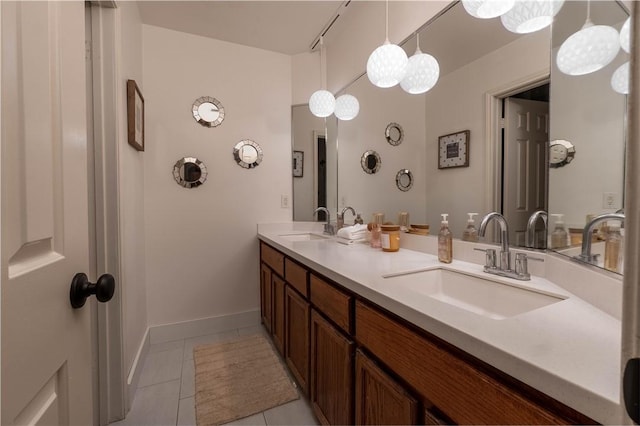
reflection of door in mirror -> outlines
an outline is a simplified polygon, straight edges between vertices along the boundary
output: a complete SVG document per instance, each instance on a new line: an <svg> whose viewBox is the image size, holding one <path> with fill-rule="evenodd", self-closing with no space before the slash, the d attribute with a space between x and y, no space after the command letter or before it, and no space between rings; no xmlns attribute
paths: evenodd
<svg viewBox="0 0 640 426"><path fill-rule="evenodd" d="M536 210L547 210L547 202L548 158L547 154L549 123L549 83L536 88L530 89L503 99L503 126L502 203L502 211L509 224L509 240L512 245L524 247L527 223L530 216ZM545 233L540 220L535 237L535 247L544 248Z"/></svg>
<svg viewBox="0 0 640 426"><path fill-rule="evenodd" d="M335 134L332 138L327 136L331 130L326 128L328 121L322 118L315 117L309 110L308 105L298 105L292 107L292 151L304 151L304 176L292 178L293 184L293 221L319 221L326 220L324 213L314 216L314 210L319 206L325 206L331 211L336 211L336 185L337 177L336 162L337 155L336 151Z"/></svg>

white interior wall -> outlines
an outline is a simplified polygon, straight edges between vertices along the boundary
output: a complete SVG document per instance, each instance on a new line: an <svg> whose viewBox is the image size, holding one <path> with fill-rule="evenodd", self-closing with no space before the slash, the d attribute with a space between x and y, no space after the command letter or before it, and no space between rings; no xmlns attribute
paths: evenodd
<svg viewBox="0 0 640 426"><path fill-rule="evenodd" d="M307 52L292 56L292 105L307 104L311 95L317 90L322 88L321 76L320 57L319 51Z"/></svg>
<svg viewBox="0 0 640 426"><path fill-rule="evenodd" d="M486 170L485 133L485 94L507 84L531 75L549 70L550 31L539 31L517 40L440 78L437 84L426 96L426 176L427 222L435 232L439 227L442 213L449 213L449 224L455 238L460 238L466 224L467 212L476 212L482 215L490 211L493 206L486 206L484 186ZM438 170L438 136L470 129L469 158L469 167Z"/></svg>
<svg viewBox="0 0 640 426"><path fill-rule="evenodd" d="M373 86L365 75L349 87L348 93L353 95L360 101L360 114L352 121L338 121L339 157L338 165L339 187L339 207L351 206L358 212L362 213L364 221L370 221L373 212L384 212L386 221L397 222L398 212L407 210L413 223L424 223L426 196L424 165L426 160L424 147L425 135L425 95L409 95L399 87L384 89ZM373 150L379 153L382 161L380 170L374 174L368 174L361 168L361 157L366 150ZM404 131L404 141L395 147L387 142L385 136L386 126L392 122L400 124ZM414 179L413 187L407 192L400 191L396 185L396 174L401 169L408 169L412 171ZM345 222L351 223L350 215Z"/></svg>
<svg viewBox="0 0 640 426"><path fill-rule="evenodd" d="M281 194L291 198L291 56L150 26L143 25L144 90L146 114L145 188L147 292L149 325L158 325L255 310L259 308L258 246L255 235L257 222L275 222L291 220L291 209L281 209ZM202 160L208 169L208 179L202 186L186 190L175 183L172 174L174 162L185 156L195 156ZM214 96L225 108L225 120L218 128L207 128L196 123L191 114L191 104L200 96ZM259 166L250 170L239 167L232 158L233 146L242 139L252 139L262 147L265 157Z"/></svg>
<svg viewBox="0 0 640 426"><path fill-rule="evenodd" d="M137 6L135 2L119 2L116 11L119 24L119 74L121 78L117 117L121 117L118 123L119 167L119 201L121 278L120 287L122 294L122 306L125 373L129 372L147 328L147 291L145 265L145 209L144 205L145 191L144 183L145 177L145 153L136 151L128 143L126 113L127 109L126 82L129 78L135 80L143 95L146 95L143 77L142 48L142 25Z"/></svg>
<svg viewBox="0 0 640 426"><path fill-rule="evenodd" d="M623 123L621 119L625 114L626 97L613 91L610 84L611 75L620 65L629 60L629 55L621 51L613 62L600 71L582 76L569 76L560 72L554 64L552 79L550 112L553 119L550 123L550 140L563 139L575 144L576 153L572 162L561 168L551 168L549 174L549 213L563 213L565 224L570 227L581 228L586 224L586 214L597 214L616 211L623 204L611 209L604 208L603 197L605 192L615 193L621 204L624 187L624 171L625 139ZM555 223L555 219L549 223L552 228ZM554 49L554 59L558 49Z"/></svg>

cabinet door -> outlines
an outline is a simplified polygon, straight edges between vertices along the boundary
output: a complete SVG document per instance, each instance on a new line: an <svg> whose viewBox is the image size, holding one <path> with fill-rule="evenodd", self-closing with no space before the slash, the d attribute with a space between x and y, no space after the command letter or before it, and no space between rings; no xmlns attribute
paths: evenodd
<svg viewBox="0 0 640 426"><path fill-rule="evenodd" d="M267 330L271 333L272 327L272 273L270 268L264 264L261 264L260 292L261 294L261 314L262 322Z"/></svg>
<svg viewBox="0 0 640 426"><path fill-rule="evenodd" d="M363 353L359 349L356 353L355 417L355 424L362 425L401 425L416 424L418 415L418 403L403 387L387 374L375 363Z"/></svg>
<svg viewBox="0 0 640 426"><path fill-rule="evenodd" d="M353 357L354 343L345 336L313 309L311 319L311 384L310 397L312 408L319 421L323 424L331 424L336 425L353 424L353 404L352 397L353 375Z"/></svg>
<svg viewBox="0 0 640 426"><path fill-rule="evenodd" d="M285 315L284 311L285 295L284 297L285 285L284 281L275 274L272 273L271 277L272 297L272 333L274 345L283 356L284 354L284 337L285 333L284 328Z"/></svg>
<svg viewBox="0 0 640 426"><path fill-rule="evenodd" d="M287 285L285 287L285 356L287 365L304 393L308 395L309 359L309 303L292 288Z"/></svg>

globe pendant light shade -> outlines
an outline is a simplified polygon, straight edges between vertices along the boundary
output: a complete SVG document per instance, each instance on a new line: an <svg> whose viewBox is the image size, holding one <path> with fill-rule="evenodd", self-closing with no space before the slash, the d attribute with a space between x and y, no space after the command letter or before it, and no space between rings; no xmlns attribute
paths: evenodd
<svg viewBox="0 0 640 426"><path fill-rule="evenodd" d="M613 74L611 80L611 85L614 91L621 94L629 94L629 62L627 62L620 66Z"/></svg>
<svg viewBox="0 0 640 426"><path fill-rule="evenodd" d="M330 92L326 90L318 90L312 94L309 100L309 108L313 115L317 116L322 118L330 116L334 111L336 105L336 101L334 95Z"/></svg>
<svg viewBox="0 0 640 426"><path fill-rule="evenodd" d="M625 22L623 26L620 31L620 44L623 50L628 53L630 52L630 23L631 17L629 17Z"/></svg>
<svg viewBox="0 0 640 426"><path fill-rule="evenodd" d="M408 59L404 50L398 46L390 43L387 39L384 44L375 49L369 57L367 63L367 75L372 84L381 88L387 88L395 86L405 77L407 69Z"/></svg>
<svg viewBox="0 0 640 426"><path fill-rule="evenodd" d="M512 32L522 34L534 32L544 28L551 24L554 16L558 13L565 0L518 0L510 11L501 16L501 22L506 29Z"/></svg>
<svg viewBox="0 0 640 426"><path fill-rule="evenodd" d="M581 30L573 34L563 43L558 51L557 58L557 65L560 71L569 75L585 75L600 70L611 62L615 57L620 49L619 36L617 31L612 27L604 25L594 25L588 20Z"/></svg>
<svg viewBox="0 0 640 426"><path fill-rule="evenodd" d="M357 99L353 96L348 94L340 95L336 100L335 109L334 113L337 118L341 120L346 121L351 120L357 116L359 112L359 103Z"/></svg>
<svg viewBox="0 0 640 426"><path fill-rule="evenodd" d="M430 90L437 83L439 76L439 63L431 54L422 53L418 47L415 54L409 58L407 69L407 73L405 77L400 83L403 90L411 94L421 94Z"/></svg>
<svg viewBox="0 0 640 426"><path fill-rule="evenodd" d="M503 15L513 8L516 0L461 0L466 11L473 17L484 19L494 18Z"/></svg>

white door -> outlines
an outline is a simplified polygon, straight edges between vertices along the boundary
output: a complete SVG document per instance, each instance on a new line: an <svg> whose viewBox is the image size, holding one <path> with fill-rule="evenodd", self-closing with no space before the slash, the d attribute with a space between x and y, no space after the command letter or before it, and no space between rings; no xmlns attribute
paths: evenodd
<svg viewBox="0 0 640 426"><path fill-rule="evenodd" d="M1 287L1 424L76 424L87 425L93 423L90 323L89 303L83 309L72 309L69 298L70 284L76 272L88 272L88 234L84 35L84 2L15 2L1 1L1 85L2 101L1 211L2 215Z"/></svg>
<svg viewBox="0 0 640 426"><path fill-rule="evenodd" d="M505 104L504 142L503 155L503 214L509 223L510 243L519 246L525 246L525 239L527 223L530 215L535 211L541 209L546 210L547 158L549 127L549 104L545 102L513 98L506 98ZM545 239L543 231L540 236Z"/></svg>

